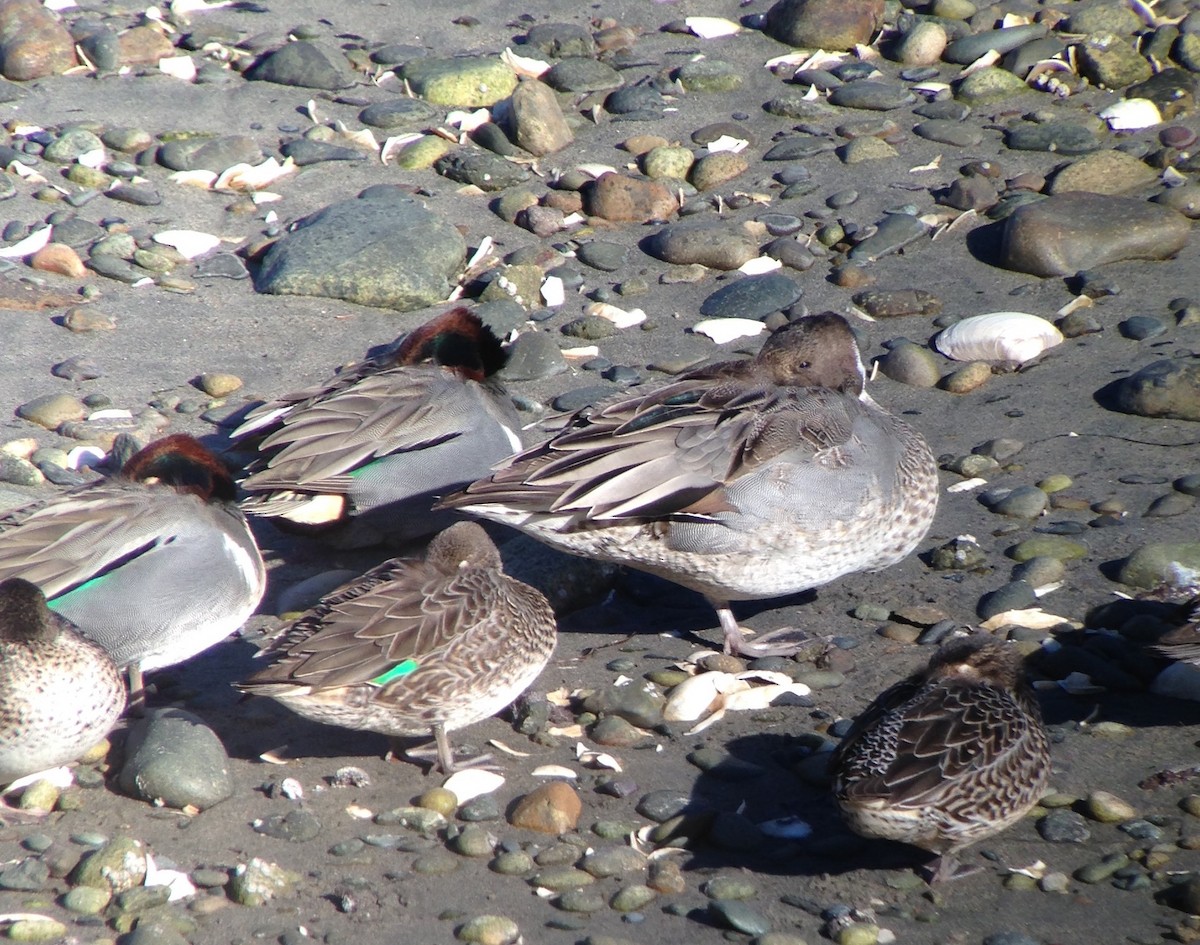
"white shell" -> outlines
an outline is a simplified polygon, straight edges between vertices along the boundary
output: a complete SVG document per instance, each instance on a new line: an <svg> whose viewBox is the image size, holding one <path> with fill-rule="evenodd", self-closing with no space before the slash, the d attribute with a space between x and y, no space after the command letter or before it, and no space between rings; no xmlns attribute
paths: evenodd
<svg viewBox="0 0 1200 945"><path fill-rule="evenodd" d="M565 301L565 290L563 280L557 276L549 276L544 279L540 292L545 305L550 308L561 306Z"/></svg>
<svg viewBox="0 0 1200 945"><path fill-rule="evenodd" d="M773 271L782 268L782 262L769 256L759 256L749 260L739 267L739 271L747 275L758 275Z"/></svg>
<svg viewBox="0 0 1200 945"><path fill-rule="evenodd" d="M194 259L218 247L221 241L219 237L199 231L179 229L162 231L153 235L153 240L158 243L172 247L187 259Z"/></svg>
<svg viewBox="0 0 1200 945"><path fill-rule="evenodd" d="M272 156L262 163L252 166L246 163L236 164L222 172L212 186L215 190L250 191L260 189L282 177L295 173L298 169L291 157L286 158L282 164Z"/></svg>
<svg viewBox="0 0 1200 945"><path fill-rule="evenodd" d="M460 805L477 797L491 793L496 790L505 783L505 778L498 773L481 769L466 768L453 774L443 783L443 787L453 793Z"/></svg>
<svg viewBox="0 0 1200 945"><path fill-rule="evenodd" d="M617 327L623 329L632 327L645 322L647 317L644 311L639 308L624 310L609 303L598 302L590 304L586 309L586 314L596 316L609 321Z"/></svg>
<svg viewBox="0 0 1200 945"><path fill-rule="evenodd" d="M935 339L935 348L947 357L959 361L1006 361L1023 363L1064 341L1061 332L1050 322L1035 315L1019 312L995 312L966 318L941 331Z"/></svg>
<svg viewBox="0 0 1200 945"><path fill-rule="evenodd" d="M538 78L551 68L550 63L531 57L522 56L513 52L511 48L507 47L499 58L518 74Z"/></svg>
<svg viewBox="0 0 1200 945"><path fill-rule="evenodd" d="M191 82L195 80L197 75L197 68L194 60L189 56L183 55L179 56L166 57L160 60L158 64L160 72L167 75L184 81Z"/></svg>
<svg viewBox="0 0 1200 945"><path fill-rule="evenodd" d="M688 16L684 21L687 28L698 37L706 39L722 37L737 34L741 29L740 24L722 17L708 16Z"/></svg>
<svg viewBox="0 0 1200 945"><path fill-rule="evenodd" d="M1151 127L1162 122L1162 116L1157 106L1153 101L1143 98L1132 98L1118 101L1098 112L1099 117L1105 120L1112 131L1135 130Z"/></svg>
<svg viewBox="0 0 1200 945"><path fill-rule="evenodd" d="M749 146L749 141L726 134L723 134L716 139L708 143L706 147L709 153L717 153L726 152L739 153Z"/></svg>
<svg viewBox="0 0 1200 945"><path fill-rule="evenodd" d="M46 226L32 233L11 246L0 249L0 258L20 258L34 253L41 249L49 243L52 227Z"/></svg>
<svg viewBox="0 0 1200 945"><path fill-rule="evenodd" d="M693 332L706 336L718 344L724 344L740 338L756 336L765 330L765 324L755 319L736 318L713 318L700 321L693 328Z"/></svg>
<svg viewBox="0 0 1200 945"><path fill-rule="evenodd" d="M531 773L533 777L543 777L560 778L573 780L578 778L578 773L573 770L562 765L552 764L536 767Z"/></svg>

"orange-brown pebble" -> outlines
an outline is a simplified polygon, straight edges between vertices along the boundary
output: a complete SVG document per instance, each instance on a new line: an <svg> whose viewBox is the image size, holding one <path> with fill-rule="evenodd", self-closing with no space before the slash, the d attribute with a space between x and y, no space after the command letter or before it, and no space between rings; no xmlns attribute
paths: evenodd
<svg viewBox="0 0 1200 945"><path fill-rule="evenodd" d="M86 275L87 270L79 256L71 247L65 244L51 242L32 255L30 262L31 267L40 271L53 272L74 278L80 278Z"/></svg>
<svg viewBox="0 0 1200 945"><path fill-rule="evenodd" d="M559 835L574 829L582 812L581 800L572 786L562 781L552 781L538 787L521 798L511 813L510 822L514 826L549 834Z"/></svg>

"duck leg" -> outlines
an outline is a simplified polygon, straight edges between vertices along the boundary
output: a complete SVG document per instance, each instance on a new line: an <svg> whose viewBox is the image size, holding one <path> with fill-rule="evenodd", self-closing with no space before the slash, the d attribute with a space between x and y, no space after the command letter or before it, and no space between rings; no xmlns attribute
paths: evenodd
<svg viewBox="0 0 1200 945"><path fill-rule="evenodd" d="M388 753L388 758L392 760L401 757L419 764L426 764L448 775L468 767L481 767L496 768L486 763L492 760L490 752L456 761L453 748L446 733L444 723L433 723L434 742L422 744L412 748L402 749L393 741L393 747Z"/></svg>
<svg viewBox="0 0 1200 945"><path fill-rule="evenodd" d="M962 879L975 874L984 868L978 864L961 864L955 855L946 853L939 856L924 867L922 871L927 873L927 881L931 886L941 883Z"/></svg>
<svg viewBox="0 0 1200 945"><path fill-rule="evenodd" d="M724 651L729 654L754 658L769 656L792 656L809 640L808 634L798 628L788 627L757 636L753 641L747 641L744 636L750 632L739 626L727 601L709 599L716 611L724 636Z"/></svg>

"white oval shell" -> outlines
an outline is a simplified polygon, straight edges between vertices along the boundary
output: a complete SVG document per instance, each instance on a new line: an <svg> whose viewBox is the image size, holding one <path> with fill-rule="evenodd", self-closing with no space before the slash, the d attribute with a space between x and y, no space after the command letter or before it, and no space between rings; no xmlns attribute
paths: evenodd
<svg viewBox="0 0 1200 945"><path fill-rule="evenodd" d="M1143 98L1122 99L1098 112L1099 117L1105 120L1112 131L1129 130L1136 130L1151 127L1162 122L1162 116L1157 106L1153 101Z"/></svg>
<svg viewBox="0 0 1200 945"><path fill-rule="evenodd" d="M1019 312L995 312L966 318L941 331L935 339L935 348L948 358L959 361L1007 361L1024 363L1063 341L1062 333L1050 322L1038 316Z"/></svg>
<svg viewBox="0 0 1200 945"><path fill-rule="evenodd" d="M453 774L443 783L443 787L452 792L457 800L461 804L478 797L493 792L505 783L505 778L497 773L483 769L471 768L466 768Z"/></svg>

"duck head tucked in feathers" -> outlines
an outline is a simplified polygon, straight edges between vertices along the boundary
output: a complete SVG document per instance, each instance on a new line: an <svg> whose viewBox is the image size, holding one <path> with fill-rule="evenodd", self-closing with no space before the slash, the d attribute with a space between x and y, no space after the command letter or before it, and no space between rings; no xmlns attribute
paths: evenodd
<svg viewBox="0 0 1200 945"><path fill-rule="evenodd" d="M239 629L261 601L265 588L265 567L252 534L233 501L234 482L220 460L194 438L181 433L154 442L132 457L118 474L0 515L0 579L20 576L38 585L49 599L51 608L78 626L83 634L103 646L119 666L129 667L136 691L140 689L140 671L170 666L196 655Z"/></svg>
<svg viewBox="0 0 1200 945"><path fill-rule="evenodd" d="M241 507L250 514L272 518L285 527L321 537L340 548L404 542L446 527L455 516L430 513L435 498L473 480L520 448L519 421L511 401L494 376L507 359L501 343L474 313L460 306L415 329L386 355L344 369L326 382L264 404L250 412L232 436L241 442L257 441L258 457L252 461L242 485L248 494Z"/></svg>
<svg viewBox="0 0 1200 945"><path fill-rule="evenodd" d="M928 531L937 507L937 469L927 444L916 431L877 405L864 390L865 372L850 325L834 312L799 319L772 334L755 357L704 366L664 386L575 415L562 433L509 459L489 475L438 504L511 525L561 550L643 569L703 593L718 611L727 650L762 655L780 650L744 640L728 606L730 600L771 598L810 589L854 571L882 569L908 556Z"/></svg>
<svg viewBox="0 0 1200 945"><path fill-rule="evenodd" d="M1016 646L979 633L944 644L925 668L885 691L861 714L834 753L830 763L835 796L849 826L862 835L905 842L942 856L932 880L955 878L955 854L971 844L1002 831L1024 816L1041 799L1051 775L1048 742L1035 694L1024 677L1022 657Z"/></svg>
<svg viewBox="0 0 1200 945"><path fill-rule="evenodd" d="M244 691L273 697L307 719L395 736L434 733L439 765L447 771L456 767L447 735L497 713L530 686L549 660L555 646L555 620L542 593L505 575L495 546L477 523L461 522L435 536L422 560L392 559L338 589L280 631L261 655L275 657L275 662L237 685Z"/></svg>
<svg viewBox="0 0 1200 945"><path fill-rule="evenodd" d="M73 761L101 742L115 724L126 703L125 688L118 669L102 647L84 638L68 620L50 610L39 587L19 577L0 581L0 784Z"/></svg>

